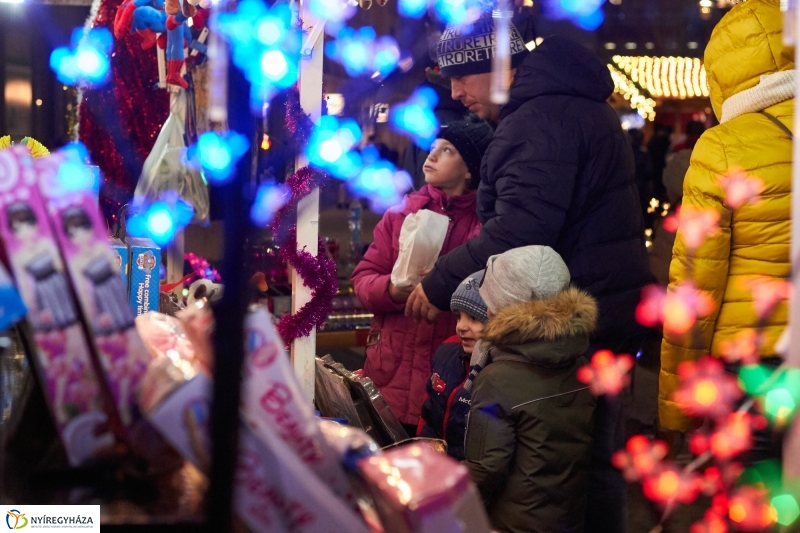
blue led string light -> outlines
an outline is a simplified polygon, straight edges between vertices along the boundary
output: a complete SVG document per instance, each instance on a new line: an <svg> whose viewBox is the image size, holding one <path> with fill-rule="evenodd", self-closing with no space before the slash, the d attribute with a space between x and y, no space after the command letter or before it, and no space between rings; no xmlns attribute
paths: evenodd
<svg viewBox="0 0 800 533"><path fill-rule="evenodd" d="M113 48L113 39L110 31L106 28L94 28L87 32L82 28L76 28L72 34L70 47L57 47L50 55L50 66L59 79L63 84L73 86L78 84L97 87L106 83L109 78L110 65L109 61Z"/></svg>
<svg viewBox="0 0 800 533"><path fill-rule="evenodd" d="M429 87L422 87L414 91L408 100L391 108L389 118L389 123L394 130L411 138L417 146L425 150L430 148L440 129L439 123L433 111L438 101L438 97L435 91Z"/></svg>

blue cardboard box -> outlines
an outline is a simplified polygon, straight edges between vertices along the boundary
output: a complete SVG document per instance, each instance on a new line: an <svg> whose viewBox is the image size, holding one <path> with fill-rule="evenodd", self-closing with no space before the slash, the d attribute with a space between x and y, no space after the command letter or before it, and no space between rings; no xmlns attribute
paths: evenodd
<svg viewBox="0 0 800 533"><path fill-rule="evenodd" d="M118 269L121 276L122 276L124 285L126 289L126 296L129 297L130 291L130 251L127 245L118 239L112 239L111 244L112 250L115 257L115 264Z"/></svg>
<svg viewBox="0 0 800 533"><path fill-rule="evenodd" d="M152 241L148 239L139 239L129 238L128 242L130 249L130 301L135 317L150 311L159 311L159 302L161 259L161 249Z"/></svg>

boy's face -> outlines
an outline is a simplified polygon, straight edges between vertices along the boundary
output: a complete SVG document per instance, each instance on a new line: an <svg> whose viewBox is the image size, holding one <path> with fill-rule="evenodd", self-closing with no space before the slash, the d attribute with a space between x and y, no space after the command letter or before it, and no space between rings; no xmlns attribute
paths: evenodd
<svg viewBox="0 0 800 533"><path fill-rule="evenodd" d="M484 327L484 323L464 312L460 311L453 311L458 318L456 332L461 342L461 346L465 353L471 355L473 351L476 341L480 339Z"/></svg>

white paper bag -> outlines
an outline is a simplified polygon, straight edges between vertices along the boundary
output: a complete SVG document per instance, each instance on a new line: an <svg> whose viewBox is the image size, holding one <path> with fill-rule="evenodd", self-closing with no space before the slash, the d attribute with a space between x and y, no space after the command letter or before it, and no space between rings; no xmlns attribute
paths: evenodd
<svg viewBox="0 0 800 533"><path fill-rule="evenodd" d="M434 265L441 251L447 232L449 221L449 217L427 210L421 210L407 216L403 223L399 238L399 254L391 273L391 283L397 288L413 287L421 281L420 271L431 269Z"/></svg>

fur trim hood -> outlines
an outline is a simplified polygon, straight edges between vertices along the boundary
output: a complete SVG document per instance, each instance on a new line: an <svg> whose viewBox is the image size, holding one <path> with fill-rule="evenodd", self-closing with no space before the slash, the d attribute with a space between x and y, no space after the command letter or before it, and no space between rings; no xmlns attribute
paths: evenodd
<svg viewBox="0 0 800 533"><path fill-rule="evenodd" d="M597 318L597 303L589 294L571 286L552 298L544 300L532 300L507 307L499 312L489 320L478 343L473 352L472 361L477 360L485 350L487 358L495 361L510 359L547 367L559 367L575 363L589 349L589 335L595 330Z"/></svg>
<svg viewBox="0 0 800 533"><path fill-rule="evenodd" d="M482 336L491 345L502 349L507 346L521 345L539 341L556 341L569 337L587 337L595 330L597 319L597 303L588 293L574 287L570 287L556 296L546 300L532 300L504 308L488 321Z"/></svg>

